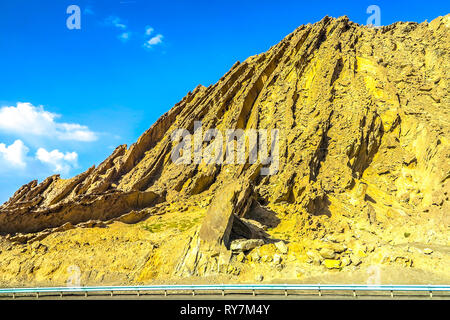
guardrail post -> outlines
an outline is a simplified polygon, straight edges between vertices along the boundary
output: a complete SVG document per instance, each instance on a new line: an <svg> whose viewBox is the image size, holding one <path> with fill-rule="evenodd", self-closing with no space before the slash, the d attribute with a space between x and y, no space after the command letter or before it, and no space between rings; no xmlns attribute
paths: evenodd
<svg viewBox="0 0 450 320"><path fill-rule="evenodd" d="M13 298L14 300L16 298L16 294L14 292L12 296Z"/></svg>
<svg viewBox="0 0 450 320"><path fill-rule="evenodd" d="M63 298L63 292L60 292L60 298Z"/></svg>
<svg viewBox="0 0 450 320"><path fill-rule="evenodd" d="M392 289L390 292L391 294L391 298L394 298L394 294Z"/></svg>
<svg viewBox="0 0 450 320"><path fill-rule="evenodd" d="M192 295L195 296L195 290L192 290Z"/></svg>
<svg viewBox="0 0 450 320"><path fill-rule="evenodd" d="M432 290L429 291L430 297L431 299L433 296Z"/></svg>
<svg viewBox="0 0 450 320"><path fill-rule="evenodd" d="M356 294L356 290L353 290L353 297L357 298L356 297L357 295Z"/></svg>
<svg viewBox="0 0 450 320"><path fill-rule="evenodd" d="M253 296L256 296L256 293L254 289L251 291L253 292Z"/></svg>
<svg viewBox="0 0 450 320"><path fill-rule="evenodd" d="M39 296L39 292L36 292L36 297L38 300Z"/></svg>
<svg viewBox="0 0 450 320"><path fill-rule="evenodd" d="M164 290L164 295L167 296L168 294L167 295L167 290Z"/></svg>
<svg viewBox="0 0 450 320"><path fill-rule="evenodd" d="M86 290L85 292L85 298L89 297L88 296L88 292Z"/></svg>
<svg viewBox="0 0 450 320"><path fill-rule="evenodd" d="M137 294L137 296L140 297L140 291L138 289Z"/></svg>
<svg viewBox="0 0 450 320"><path fill-rule="evenodd" d="M288 292L289 291L285 290L285 296L288 296Z"/></svg>
<svg viewBox="0 0 450 320"><path fill-rule="evenodd" d="M114 294L112 290L110 293L110 294L112 298Z"/></svg>
<svg viewBox="0 0 450 320"><path fill-rule="evenodd" d="M222 296L225 296L225 292L226 291L222 290Z"/></svg>

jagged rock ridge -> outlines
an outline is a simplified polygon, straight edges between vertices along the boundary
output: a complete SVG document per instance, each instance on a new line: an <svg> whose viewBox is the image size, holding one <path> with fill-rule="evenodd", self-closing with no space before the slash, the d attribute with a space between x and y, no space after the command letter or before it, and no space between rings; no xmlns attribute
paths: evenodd
<svg viewBox="0 0 450 320"><path fill-rule="evenodd" d="M425 23L400 23L377 28L361 26L343 17L337 19L328 17L314 24L303 25L267 51L237 63L215 84L208 87L198 86L155 123L129 148L120 145L102 164L66 181L54 175L39 184L35 181L21 187L0 209L0 232L11 237L17 234L30 234L91 221L106 221L137 212L146 217L168 203L187 201L194 195L215 195L198 236L204 241L226 246L235 237L264 237L264 233L245 219L256 211L278 206L290 207L304 214L298 221L296 228L317 230L318 226L311 223L313 216L365 213L372 224L387 223L392 219L420 219L423 214L433 214L448 227L450 161L449 134L449 15ZM262 164L174 164L170 158L174 145L169 135L175 130L183 127L193 133L194 121L202 121L204 129L280 129L279 170L275 175L263 176L258 173ZM220 205L224 200L229 206Z"/></svg>

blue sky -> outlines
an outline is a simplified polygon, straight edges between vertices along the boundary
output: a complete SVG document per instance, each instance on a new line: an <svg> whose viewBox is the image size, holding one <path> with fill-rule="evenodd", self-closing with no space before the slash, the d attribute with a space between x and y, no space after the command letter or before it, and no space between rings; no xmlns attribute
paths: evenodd
<svg viewBox="0 0 450 320"><path fill-rule="evenodd" d="M102 161L120 144L131 144L155 121L198 84L209 85L216 82L237 60L242 61L249 56L265 51L300 25L315 22L327 15L337 17L345 14L354 22L365 24L369 15L365 12L368 6L374 4L380 6L382 26L398 21L429 21L450 11L450 1L276 1L272 0L184 1L106 1L82 0L60 1L0 0L0 202L4 202L22 185L34 179L41 179L58 172L64 177L71 177ZM81 29L68 30L65 22L69 16L66 12L68 5L77 5L81 10Z"/></svg>

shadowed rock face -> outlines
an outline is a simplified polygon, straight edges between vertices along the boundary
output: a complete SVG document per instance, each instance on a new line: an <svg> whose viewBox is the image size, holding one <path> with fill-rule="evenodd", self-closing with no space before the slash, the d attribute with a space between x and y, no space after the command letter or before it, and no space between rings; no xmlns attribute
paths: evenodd
<svg viewBox="0 0 450 320"><path fill-rule="evenodd" d="M319 22L300 27L266 52L250 57L242 63L237 62L217 83L208 87L198 86L155 123L129 148L121 145L102 163L71 179L53 176L38 184L36 180L22 187L0 208L0 234L30 233L93 220L107 221L132 212L153 208L156 204L188 201L191 196L206 193L215 195L199 233L200 240L227 246L235 231L236 237L257 237L254 230L243 220L255 206L274 204L292 205L310 216L331 216L339 211L350 215L365 211L372 223L386 223L393 217L419 217L425 212L434 214L448 225L450 175L449 120L449 15L427 23L398 23L378 28L360 26L343 17L337 19L326 17ZM181 128L193 133L194 121L201 121L204 129L279 129L279 168L276 174L264 176L260 174L262 164L177 164L172 162L171 155L176 145L171 139L171 133Z"/></svg>

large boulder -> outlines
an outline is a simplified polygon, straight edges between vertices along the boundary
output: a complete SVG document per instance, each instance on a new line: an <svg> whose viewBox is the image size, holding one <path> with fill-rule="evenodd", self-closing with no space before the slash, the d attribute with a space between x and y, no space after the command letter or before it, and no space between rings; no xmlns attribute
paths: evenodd
<svg viewBox="0 0 450 320"><path fill-rule="evenodd" d="M250 207L253 199L251 195L253 191L251 184L247 181L242 182L235 182L224 186L216 195L208 209L206 215L199 232L199 238L205 242L212 243L229 247L231 237L233 229L240 236L249 238L252 237L252 229L238 218L243 217Z"/></svg>

